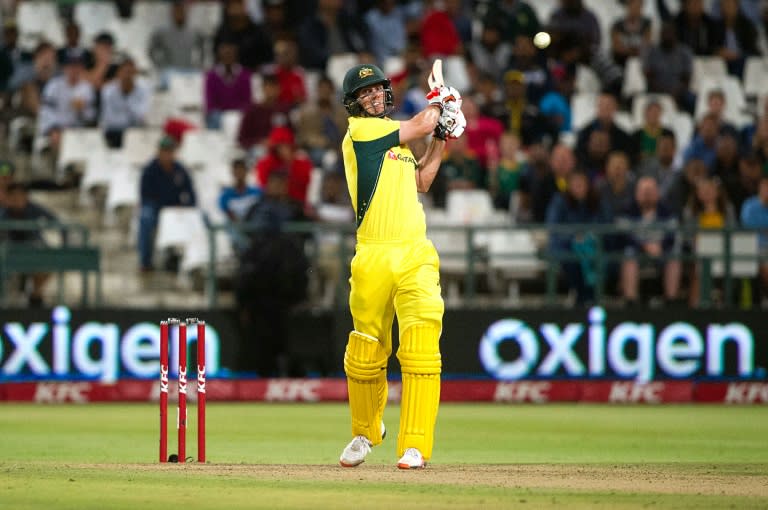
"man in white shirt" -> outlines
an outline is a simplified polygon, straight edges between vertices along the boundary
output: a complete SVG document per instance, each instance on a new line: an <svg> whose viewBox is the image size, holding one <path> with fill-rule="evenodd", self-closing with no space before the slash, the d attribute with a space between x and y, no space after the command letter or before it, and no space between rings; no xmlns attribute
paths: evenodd
<svg viewBox="0 0 768 510"><path fill-rule="evenodd" d="M49 148L56 151L60 141L61 130L70 127L80 127L91 125L95 119L96 114L94 89L91 84L85 79L83 62L80 56L70 56L64 66L62 75L53 78L48 82L43 90L42 102L38 122L38 135L47 138Z"/></svg>
<svg viewBox="0 0 768 510"><path fill-rule="evenodd" d="M104 132L105 138L108 146L114 148L121 148L124 129L144 125L150 102L150 92L146 85L136 81L137 70L134 61L129 58L125 58L118 67L116 78L104 86L101 91L101 113L99 123Z"/></svg>

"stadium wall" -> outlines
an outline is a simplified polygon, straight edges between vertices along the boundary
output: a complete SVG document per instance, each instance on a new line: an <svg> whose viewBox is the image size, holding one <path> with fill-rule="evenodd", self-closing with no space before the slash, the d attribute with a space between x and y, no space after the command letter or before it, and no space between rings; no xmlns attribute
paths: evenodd
<svg viewBox="0 0 768 510"><path fill-rule="evenodd" d="M693 402L768 403L768 342L764 328L764 314L758 311L614 310L597 307L578 310L447 310L441 343L444 365L443 401L551 402L556 401L618 402ZM91 309L78 311L59 306L52 310L4 310L0 315L0 399L45 402L116 401L143 401L156 399L155 379L158 375L159 328L156 310ZM286 344L289 357L311 377L296 379L258 379L236 370L240 337L234 311L187 310L174 313L178 317L196 316L208 321L207 356L211 400L318 401L346 399L341 360L351 320L346 312L298 313L292 318L290 334ZM399 381L393 380L391 399L399 400ZM399 369L393 356L391 373L396 379ZM178 363L172 348L171 368ZM249 331L247 341L252 341L258 333ZM194 332L190 331L189 342L196 342Z"/></svg>

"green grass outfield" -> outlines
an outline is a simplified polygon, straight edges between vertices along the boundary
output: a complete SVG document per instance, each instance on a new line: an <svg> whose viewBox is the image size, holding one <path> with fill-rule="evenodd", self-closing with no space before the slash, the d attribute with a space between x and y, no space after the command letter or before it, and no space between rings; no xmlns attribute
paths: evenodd
<svg viewBox="0 0 768 510"><path fill-rule="evenodd" d="M209 404L208 408L208 465L157 465L158 413L155 405L32 405L0 404L0 508L15 509L226 508L379 508L383 509L428 508L674 508L768 508L768 407L556 405L535 406L445 404L440 409L434 457L427 470L402 472L394 468L398 408L389 407L385 419L391 434L359 469L338 468L338 455L350 437L346 405L334 404ZM196 454L195 408L190 406L187 455ZM175 429L170 425L169 452L175 452Z"/></svg>

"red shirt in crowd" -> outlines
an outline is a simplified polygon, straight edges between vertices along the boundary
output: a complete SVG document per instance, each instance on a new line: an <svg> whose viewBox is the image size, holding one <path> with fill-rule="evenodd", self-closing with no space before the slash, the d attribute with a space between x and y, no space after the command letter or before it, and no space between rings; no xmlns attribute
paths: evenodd
<svg viewBox="0 0 768 510"><path fill-rule="evenodd" d="M454 55L459 52L461 41L459 35L451 18L445 11L439 10L432 10L425 17L422 23L420 34L421 44L423 55L428 58L439 55L445 56L450 55Z"/></svg>

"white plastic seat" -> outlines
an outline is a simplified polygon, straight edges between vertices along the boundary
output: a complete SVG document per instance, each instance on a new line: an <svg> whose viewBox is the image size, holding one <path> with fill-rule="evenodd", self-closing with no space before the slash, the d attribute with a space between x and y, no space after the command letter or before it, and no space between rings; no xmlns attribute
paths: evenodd
<svg viewBox="0 0 768 510"><path fill-rule="evenodd" d="M672 117L668 125L675 134L676 141L679 148L683 148L687 147L693 137L694 131L694 127L692 117L686 112L677 112ZM682 149L678 152L682 153Z"/></svg>
<svg viewBox="0 0 768 510"><path fill-rule="evenodd" d="M153 92L150 98L150 107L149 107L146 119L146 125L152 127L161 127L164 125L168 118L174 114L174 100L170 92L159 92L153 91Z"/></svg>
<svg viewBox="0 0 768 510"><path fill-rule="evenodd" d="M150 32L162 27L170 26L171 20L171 2L146 1L135 1L132 14L132 19L139 23L148 27Z"/></svg>
<svg viewBox="0 0 768 510"><path fill-rule="evenodd" d="M591 121L595 117L596 109L597 94L593 93L574 93L571 99L572 123L572 131L577 132Z"/></svg>
<svg viewBox="0 0 768 510"><path fill-rule="evenodd" d="M404 70L406 65L403 57L398 55L394 55L389 57L384 61L382 69L386 76L392 76Z"/></svg>
<svg viewBox="0 0 768 510"><path fill-rule="evenodd" d="M624 7L620 4L618 0L584 0L584 6L591 11L597 19L600 26L601 36L600 46L603 51L610 51L611 46L610 31L615 22L624 15Z"/></svg>
<svg viewBox="0 0 768 510"><path fill-rule="evenodd" d="M159 142L163 136L163 131L158 128L130 128L125 131L123 141L123 150L128 163L140 168L149 163L156 155Z"/></svg>
<svg viewBox="0 0 768 510"><path fill-rule="evenodd" d="M622 90L622 95L625 97L629 97L636 96L636 94L641 94L647 92L647 81L644 73L641 59L638 57L631 57L626 60L624 70L624 74Z"/></svg>
<svg viewBox="0 0 768 510"><path fill-rule="evenodd" d="M183 73L171 73L169 79L169 91L174 101L177 108L183 109L202 110L204 99L204 78L203 73L193 73L185 72Z"/></svg>
<svg viewBox="0 0 768 510"><path fill-rule="evenodd" d="M237 142L237 138L239 133L239 130L243 115L243 111L231 110L222 113L221 120L221 130L226 140L230 145L235 146Z"/></svg>
<svg viewBox="0 0 768 510"><path fill-rule="evenodd" d="M203 129L190 131L185 133L181 146L178 153L178 157L186 166L200 168L208 164L215 164L224 161L228 161L230 157L232 146L227 140L223 132L216 130Z"/></svg>
<svg viewBox="0 0 768 510"><path fill-rule="evenodd" d="M460 56L448 56L443 59L443 71L445 82L454 87L461 92L465 92L470 90L472 85L467 67L465 58Z"/></svg>
<svg viewBox="0 0 768 510"><path fill-rule="evenodd" d="M112 182L112 174L116 172L129 172L131 168L122 150L106 149L100 151L94 151L87 159L85 167L80 183L80 203L85 206L90 204L89 196L89 191L96 187L105 187L109 193L109 188Z"/></svg>
<svg viewBox="0 0 768 510"><path fill-rule="evenodd" d="M74 18L80 28L81 36L81 41L85 46L90 46L93 38L111 24L118 16L116 5L112 2L84 0L76 2L74 8Z"/></svg>
<svg viewBox="0 0 768 510"><path fill-rule="evenodd" d="M330 56L326 66L326 75L329 76L338 90L342 90L343 81L346 71L351 67L359 63L359 59L356 53L345 53L341 54L335 54Z"/></svg>
<svg viewBox="0 0 768 510"><path fill-rule="evenodd" d="M727 68L723 58L715 56L695 56L693 59L692 73L690 83L691 90L698 94L701 92L701 88L702 80L706 78L715 78L727 76Z"/></svg>
<svg viewBox="0 0 768 510"><path fill-rule="evenodd" d="M187 12L187 23L190 28L198 30L207 36L211 36L214 34L221 23L222 9L221 3L217 1L197 1L189 4Z"/></svg>
<svg viewBox="0 0 768 510"><path fill-rule="evenodd" d="M536 13L539 22L543 27L548 23L552 14L559 6L559 0L537 0L529 2L529 4Z"/></svg>
<svg viewBox="0 0 768 510"><path fill-rule="evenodd" d="M101 153L106 151L106 146L103 133L98 128L68 128L63 130L57 164L57 169L62 169L69 164L86 162L91 155L95 153Z"/></svg>
<svg viewBox="0 0 768 510"><path fill-rule="evenodd" d="M155 27L147 22L133 18L126 20L119 18L114 18L108 26L108 31L114 36L116 49L131 56L139 70L144 71L153 69L153 64L149 56L148 47L150 38Z"/></svg>
<svg viewBox="0 0 768 510"><path fill-rule="evenodd" d="M201 210L194 207L164 207L160 211L155 242L156 249L160 250L168 248L182 249L187 246L187 239L196 231L205 231L205 226L202 215Z"/></svg>
<svg viewBox="0 0 768 510"><path fill-rule="evenodd" d="M105 222L108 226L114 224L116 209L126 207L136 207L140 202L140 187L141 171L136 167L129 164L121 167L113 168L109 173L109 183L105 207L106 209Z"/></svg>
<svg viewBox="0 0 768 510"><path fill-rule="evenodd" d="M588 66L581 64L577 66L574 87L576 92L598 94L601 89L601 85L600 80L596 73Z"/></svg>
<svg viewBox="0 0 768 510"><path fill-rule="evenodd" d="M489 232L488 255L488 269L492 276L489 280L500 287L499 283L506 284L507 297L510 302L515 303L519 302L519 281L538 278L545 265L538 257L536 242L529 230L516 230L502 229Z"/></svg>
<svg viewBox="0 0 768 510"><path fill-rule="evenodd" d="M63 24L59 16L56 3L47 1L25 1L18 4L16 15L16 20L19 32L19 44L24 47L32 48L43 39L51 43L56 47L64 44Z"/></svg>
<svg viewBox="0 0 768 510"><path fill-rule="evenodd" d="M754 257L749 259L737 259L731 260L730 269L732 277L751 278L758 274L759 264L757 257L759 253L758 236L756 232L734 232L731 238L731 251L733 255ZM716 278L725 276L725 263L723 259L725 242L725 234L718 232L699 232L696 236L695 251L698 257L721 257L713 258L711 266L711 275Z"/></svg>
<svg viewBox="0 0 768 510"><path fill-rule="evenodd" d="M768 81L768 58L754 56L746 59L743 81L744 89L745 94L750 97L755 97L765 93L765 86Z"/></svg>
<svg viewBox="0 0 768 510"><path fill-rule="evenodd" d="M488 222L492 218L494 210L493 203L490 193L487 190L479 189L473 190L453 190L448 192L446 198L446 205L447 219L451 224L460 225L482 225Z"/></svg>

